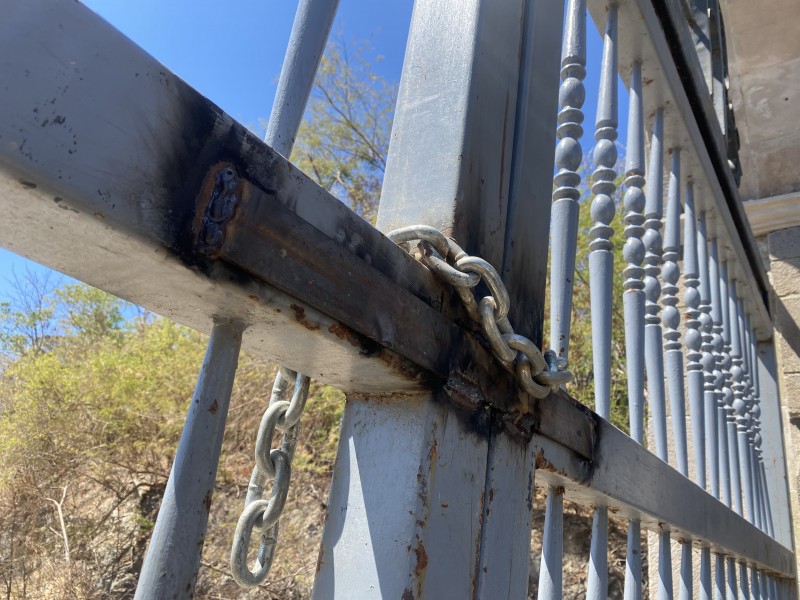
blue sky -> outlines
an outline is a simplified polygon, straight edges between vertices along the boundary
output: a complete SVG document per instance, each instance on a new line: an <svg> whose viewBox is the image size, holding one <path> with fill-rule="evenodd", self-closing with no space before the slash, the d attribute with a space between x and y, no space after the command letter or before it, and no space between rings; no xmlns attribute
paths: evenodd
<svg viewBox="0 0 800 600"><path fill-rule="evenodd" d="M192 86L246 126L259 130L259 120L268 118L297 3L295 0L229 0L225 3L213 0L82 0L86 4ZM399 82L413 0L342 0L332 32L347 41L366 42L383 60L375 64L375 71L390 82ZM584 149L591 149L596 107L593 102L598 83L598 70L602 46L600 37L589 21L587 64ZM0 290L4 286L14 268L19 272L27 268L44 269L20 257L0 248ZM625 127L624 118L627 95L620 92L620 140L624 143Z"/></svg>

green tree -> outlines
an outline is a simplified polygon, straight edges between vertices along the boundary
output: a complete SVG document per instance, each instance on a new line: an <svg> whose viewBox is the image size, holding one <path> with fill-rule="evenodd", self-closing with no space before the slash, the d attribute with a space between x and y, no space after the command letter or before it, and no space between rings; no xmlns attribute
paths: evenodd
<svg viewBox="0 0 800 600"><path fill-rule="evenodd" d="M340 38L329 43L320 66L304 120L301 126L292 158L299 168L313 177L323 187L339 198L365 219L374 222L385 167L397 88L373 72L367 59L368 49L362 44L352 49Z"/></svg>

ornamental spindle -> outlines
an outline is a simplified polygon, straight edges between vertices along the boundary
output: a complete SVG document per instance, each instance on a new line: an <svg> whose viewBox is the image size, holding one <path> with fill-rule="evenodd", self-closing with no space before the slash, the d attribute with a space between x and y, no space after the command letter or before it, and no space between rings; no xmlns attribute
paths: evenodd
<svg viewBox="0 0 800 600"><path fill-rule="evenodd" d="M708 470L711 493L716 498L720 498L718 460L716 404L716 376L714 372L716 363L713 353L713 320L711 316L711 289L709 275L709 266L707 236L706 212L698 213L697 226L698 261L700 280L700 313L699 317L702 336L702 362L704 378L704 400L703 398L707 466Z"/></svg>
<svg viewBox="0 0 800 600"><path fill-rule="evenodd" d="M700 300L697 317L701 338L701 352L700 363L702 367L703 383L702 407L699 412L703 412L703 417L706 453L706 461L713 497L719 497L719 481L717 475L717 448L716 433L717 429L716 412L716 398L714 392L714 369L715 365L711 332L713 324L711 317L711 289L708 278L708 249L705 211L697 215L696 227L697 231L697 270L699 277L698 291ZM708 593L708 598L711 598L711 549L707 546L703 546L700 551L700 585L702 593Z"/></svg>
<svg viewBox="0 0 800 600"><path fill-rule="evenodd" d="M581 109L585 98L583 80L585 76L586 28L586 0L570 0L567 7L561 62L561 85L559 90L558 139L555 156L555 165L558 170L555 177L551 220L550 343L560 358L566 361L568 357L578 225L581 176L579 172L582 159L582 150L579 141L583 133L583 113ZM563 506L562 498L563 489L551 486L548 492L545 519L546 538L543 543L538 595L540 599L560 598L562 590Z"/></svg>
<svg viewBox="0 0 800 600"><path fill-rule="evenodd" d="M681 203L680 196L681 176L680 172L681 156L681 148L673 148L668 187L668 202L666 214L662 275L663 285L662 303L664 307L662 313L662 322L664 326L664 358L667 376L677 469L688 478L688 463L686 433L683 355L680 342L680 314L678 310L677 284L680 277L680 270L678 263L680 256L680 223Z"/></svg>
<svg viewBox="0 0 800 600"><path fill-rule="evenodd" d="M736 416L737 438L737 445L742 489L744 500L744 512L747 519L753 524L753 492L748 437L749 423L750 419L744 397L744 390L743 345L740 324L741 317L739 311L737 291L737 281L731 280L729 287L729 297L732 350L731 348L732 364L731 370L734 399L733 407Z"/></svg>
<svg viewBox="0 0 800 600"><path fill-rule="evenodd" d="M663 108L658 108L655 114L651 139L649 172L650 176L648 184L645 207L644 233L642 239L645 249L644 263L645 317L645 361L649 402L651 407L656 455L664 461L668 463L664 377L663 348L662 334L659 317L661 289L658 279L662 257L661 221L663 210L663 150L662 146L664 114Z"/></svg>
<svg viewBox="0 0 800 600"><path fill-rule="evenodd" d="M685 191L684 240L684 267L686 331L685 336L687 367L687 385L692 425L692 438L695 462L695 481L701 488L706 489L706 480L703 401L704 387L701 347L702 337L700 330L699 309L700 299L697 256L697 233L695 222L694 189L692 181L687 181Z"/></svg>
<svg viewBox="0 0 800 600"><path fill-rule="evenodd" d="M643 243L646 250L644 260L645 319L644 337L648 396L651 409L656 455L668 463L664 374L663 340L659 315L661 290L658 278L662 256L661 220L663 215L663 136L664 112L662 108L657 108L654 119L650 147L649 177L646 198ZM672 597L673 591L670 534L669 529L659 532L658 597L666 600Z"/></svg>
<svg viewBox="0 0 800 600"><path fill-rule="evenodd" d="M664 306L662 313L662 322L664 326L664 359L667 376L677 468L682 475L688 478L688 464L686 434L683 356L680 341L680 314L677 308L677 284L680 277L678 262L680 255L680 223L681 203L680 196L681 176L680 172L681 156L681 148L673 148L668 187L668 200L666 213L662 271L663 287L662 302ZM691 542L685 541L681 543L681 577L679 591L679 600L691 600L693 592L692 553Z"/></svg>
<svg viewBox="0 0 800 600"><path fill-rule="evenodd" d="M712 237L710 241L709 272L709 279L711 291L712 341L715 364L714 370L715 402L715 419L718 445L717 454L719 461L718 467L720 486L720 498L726 506L731 507L731 496L725 406L725 399L728 388L726 364L727 360L724 351L723 326L723 318L720 283L720 267L717 237Z"/></svg>
<svg viewBox="0 0 800 600"><path fill-rule="evenodd" d="M631 69L630 96L625 181L625 192L623 198L626 243L623 248L623 256L627 264L623 272L624 279L623 307L624 311L630 430L632 439L643 444L644 381L644 317L645 299L642 262L645 254L645 247L642 241L645 203L644 184L644 133L642 109L642 90L641 63L634 62ZM625 584L625 599L630 600L641 598L641 538L639 521L633 518L629 522Z"/></svg>
<svg viewBox="0 0 800 600"><path fill-rule="evenodd" d="M615 141L617 137L617 62L618 6L614 2L608 6L600 79L595 137L597 142L592 156L596 166L593 176L591 214L594 224L590 231L589 257L595 403L595 409L601 417L608 419L610 414L611 337L613 258L613 245L610 240L613 230L610 225L615 213L614 201L617 152ZM606 506L597 506L594 512L586 597L590 600L605 600L607 596L608 577L607 540L608 516Z"/></svg>
<svg viewBox="0 0 800 600"><path fill-rule="evenodd" d="M734 406L733 378L731 370L733 365L732 348L732 336L730 316L730 308L728 288L728 269L727 262L723 261L721 266L720 277L720 293L722 308L723 332L723 373L726 378L726 385L724 391L725 429L728 448L729 470L731 482L732 507L739 515L743 515L740 471L737 446L736 421Z"/></svg>

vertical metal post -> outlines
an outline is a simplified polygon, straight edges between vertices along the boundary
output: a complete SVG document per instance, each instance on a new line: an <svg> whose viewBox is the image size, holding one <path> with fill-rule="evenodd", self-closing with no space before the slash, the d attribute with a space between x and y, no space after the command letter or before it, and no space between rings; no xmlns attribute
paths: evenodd
<svg viewBox="0 0 800 600"><path fill-rule="evenodd" d="M616 144L618 119L617 64L618 8L613 2L608 5L601 67L595 135L596 143L593 153L595 168L593 175L591 212L594 224L589 234L592 239L589 247L590 289L595 399L595 410L603 418L610 419L611 339L613 256L613 243L609 240L614 231L610 225L616 212L614 200L617 153ZM596 506L593 518L587 590L587 600L603 600L607 599L608 577L607 533L608 529L607 506Z"/></svg>
<svg viewBox="0 0 800 600"><path fill-rule="evenodd" d="M684 223L684 270L686 317L686 331L685 336L687 367L687 384L692 424L692 436L696 482L701 488L706 489L706 471L704 431L703 389L704 385L701 347L702 339L699 316L700 293L698 289L699 283L699 272L697 256L697 231L695 222L694 186L691 180L686 183L684 199L685 208Z"/></svg>
<svg viewBox="0 0 800 600"><path fill-rule="evenodd" d="M563 545L563 489L551 486L548 492L546 503L546 517L543 535L543 547L540 571L538 595L539 600L557 600L562 598L562 567Z"/></svg>
<svg viewBox="0 0 800 600"><path fill-rule="evenodd" d="M671 600L673 596L672 564L671 561L671 539L668 531L659 532L659 551L657 600Z"/></svg>
<svg viewBox="0 0 800 600"><path fill-rule="evenodd" d="M337 11L339 0L300 0L293 25L265 137L266 143L285 157L289 159L313 84L316 73L326 45L331 27Z"/></svg>
<svg viewBox="0 0 800 600"><path fill-rule="evenodd" d="M732 557L726 557L727 577L727 592L726 598L729 600L737 600L736 562Z"/></svg>
<svg viewBox="0 0 800 600"><path fill-rule="evenodd" d="M715 600L712 587L711 558L710 550L706 545L701 549L700 572L700 600Z"/></svg>
<svg viewBox="0 0 800 600"><path fill-rule="evenodd" d="M187 598L192 596L199 566L231 393L241 344L242 328L237 322L220 321L215 323L175 457L137 587L135 597L139 599Z"/></svg>
<svg viewBox="0 0 800 600"><path fill-rule="evenodd" d="M748 579L748 570L747 566L744 562L740 562L738 566L739 570L739 600L750 600L750 587Z"/></svg>
<svg viewBox="0 0 800 600"><path fill-rule="evenodd" d="M725 574L725 568L724 559L721 554L715 552L715 600L725 600L726 585Z"/></svg>
<svg viewBox="0 0 800 600"><path fill-rule="evenodd" d="M734 406L735 395L733 389L734 385L732 373L733 361L732 339L734 333L732 329L728 285L728 263L723 261L720 274L720 297L722 306L723 320L724 362L723 371L727 382L724 393L725 429L728 448L729 468L731 486L732 507L739 515L743 515L741 480L737 445L736 426L736 420Z"/></svg>
<svg viewBox="0 0 800 600"><path fill-rule="evenodd" d="M712 333L713 323L711 315L711 290L709 274L709 269L706 216L706 212L699 212L697 220L697 231L698 261L700 280L700 313L699 317L702 334L702 362L704 377L704 414L706 449L706 462L708 470L711 494L716 498L720 498L718 448L717 439L717 405L714 369L716 362L712 353L713 349L713 337Z"/></svg>
<svg viewBox="0 0 800 600"><path fill-rule="evenodd" d="M693 571L692 546L690 542L685 541L681 543L681 568L679 594L679 600L692 600L693 596Z"/></svg>
<svg viewBox="0 0 800 600"><path fill-rule="evenodd" d="M645 335L645 362L648 392L652 417L656 453L664 462L668 462L663 344L661 325L659 317L661 289L658 280L659 268L662 258L662 239L660 231L663 212L663 131L664 112L663 108L658 108L655 114L651 139L648 186L645 207L645 230L642 240L646 250L644 261L644 286L646 298ZM658 576L658 596L660 600L670 600L673 596L671 538L669 530L659 531Z"/></svg>
<svg viewBox="0 0 800 600"><path fill-rule="evenodd" d="M623 257L627 264L623 272L624 280L623 307L624 311L630 430L632 439L643 444L644 390L644 316L645 300L642 263L645 253L645 248L642 242L645 201L645 196L642 188L644 184L644 128L643 124L641 62L634 62L631 68L629 116L625 180L625 192L623 198L626 243L623 248ZM641 580L641 537L639 520L629 520L629 526L626 559L625 600L639 599L642 593Z"/></svg>
<svg viewBox="0 0 800 600"><path fill-rule="evenodd" d="M720 282L720 266L718 244L716 237L712 237L710 241L709 270L709 281L711 289L712 341L715 362L714 375L715 397L715 418L718 444L717 453L719 460L718 468L720 485L720 498L726 506L731 507L731 497L726 420L725 405L726 394L732 394L728 387L727 378L727 368L729 359L724 355L723 322L723 315Z"/></svg>
<svg viewBox="0 0 800 600"><path fill-rule="evenodd" d="M233 382L237 365L243 327L238 323L220 321L214 325L201 372L145 560L136 593L137 598L175 598L192 596L196 580ZM267 142L287 157L290 153L333 18L338 0L304 0L299 6L267 134Z"/></svg>
<svg viewBox="0 0 800 600"><path fill-rule="evenodd" d="M567 4L561 58L558 123L555 165L558 170L554 179L554 186L551 225L550 344L560 358L567 361L568 357L578 228L582 151L579 140L583 133L582 123L584 118L582 110L585 94L583 83L586 61L586 0L570 0ZM538 595L542 600L561 598L562 589L563 525L563 488L549 487L545 513L545 534L543 542Z"/></svg>
<svg viewBox="0 0 800 600"><path fill-rule="evenodd" d="M664 281L662 322L665 328L664 357L666 368L677 469L688 478L688 467L684 381L683 358L680 341L680 314L677 308L677 284L680 277L678 262L680 255L680 224L681 202L680 196L681 180L681 149L673 147L668 186L668 203L666 215L662 275Z"/></svg>
<svg viewBox="0 0 800 600"><path fill-rule="evenodd" d="M510 319L516 329L540 345L542 336L547 249L557 115L559 52L564 5L540 1L418 0L415 5L402 75L378 218L381 231L422 223L440 229L473 254L497 266L512 297ZM416 396L398 395L388 400L352 395L347 398L313 597L523 598L528 588L531 502L535 463L534 444L504 432L504 415L488 407L464 413L441 391Z"/></svg>
<svg viewBox="0 0 800 600"><path fill-rule="evenodd" d="M662 257L661 221L663 213L663 141L664 113L663 108L658 108L655 114L650 145L649 177L645 205L644 233L642 239L646 251L644 258L644 287L646 299L645 308L645 363L647 378L647 387L653 426L656 455L664 461L668 462L663 346L661 324L659 319L661 288L658 279Z"/></svg>

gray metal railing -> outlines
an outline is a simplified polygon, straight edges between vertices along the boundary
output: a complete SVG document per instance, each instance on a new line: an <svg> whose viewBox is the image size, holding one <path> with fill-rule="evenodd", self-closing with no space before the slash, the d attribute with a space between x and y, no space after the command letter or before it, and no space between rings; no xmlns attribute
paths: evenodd
<svg viewBox="0 0 800 600"><path fill-rule="evenodd" d="M796 568L782 466L763 452L761 432L762 404L778 415L777 389L766 378L773 327L764 299L764 276L737 208L738 198L705 113L695 110L692 71L678 70L688 26L657 1L543 0L416 0L376 231L287 163L337 1L301 1L265 145L78 4L35 0L3 6L12 23L37 25L37 30L0 40L4 57L19 51L20 61L0 64L0 75L16 89L0 110L0 203L9 219L1 241L38 260L211 334L211 341L139 583L138 597L188 597L193 591L239 345L287 364L270 411L302 371L338 386L348 395L313 597L522 597L527 589L533 487L548 488L539 598L563 597L563 498L594 508L586 593L592 600L608 597L608 512L628 521L625 598L642 598L642 528L658 534L657 567L649 563L659 599L674 597L673 568L678 575L678 597L795 598ZM451 289L379 232L416 224L433 226L496 266L508 289L514 326L542 350L547 225L551 234L550 347L566 362L569 354L577 239L588 234L595 413L579 403L588 391L571 386L537 399L518 387L515 374L531 365L497 362ZM588 13L604 35L597 103L591 182L580 181ZM630 436L611 425L613 274L621 272ZM61 154L67 133L31 125L28 107L73 67L85 69L74 90L54 103L75 139L92 141L87 152ZM239 578L249 585L266 576L277 536L276 521L263 522L269 503L245 519L261 543L253 580L238 563ZM623 183L617 191L618 74L630 91ZM122 278L117 267L134 256L140 277ZM616 223L625 239L622 265L613 259ZM134 90L129 107L105 91L110 88ZM250 492L262 493L268 477L257 469ZM579 232L579 210L591 211L590 232ZM103 42L115 61L103 63L92 44ZM77 94L97 93L90 115ZM234 553L234 563L247 555L250 534ZM453 248L438 248L439 258L455 264ZM175 122L193 126L193 137L176 133ZM140 86L132 74L162 72ZM84 46L62 32L85 31ZM680 567L672 564L672 544L680 544ZM290 463L292 442L284 439L283 460ZM654 451L645 448L648 414ZM270 472L271 457L261 454L256 461ZM53 208L53 195L75 209ZM142 110L152 118L140 132Z"/></svg>

